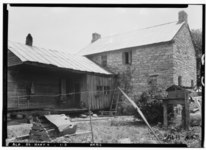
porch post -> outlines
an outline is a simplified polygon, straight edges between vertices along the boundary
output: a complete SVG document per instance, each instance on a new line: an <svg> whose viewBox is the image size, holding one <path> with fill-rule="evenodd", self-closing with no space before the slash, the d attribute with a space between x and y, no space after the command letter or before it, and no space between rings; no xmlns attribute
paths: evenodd
<svg viewBox="0 0 206 150"><path fill-rule="evenodd" d="M166 129L168 126L167 113L167 103L165 102L163 102L163 125Z"/></svg>
<svg viewBox="0 0 206 150"><path fill-rule="evenodd" d="M188 130L189 130L190 122L190 118L189 105L189 97L188 93L185 93L185 129Z"/></svg>
<svg viewBox="0 0 206 150"><path fill-rule="evenodd" d="M60 95L61 93L60 98L61 102L64 102L66 97L66 79L62 78L60 82L61 86L60 84Z"/></svg>
<svg viewBox="0 0 206 150"><path fill-rule="evenodd" d="M186 114L185 108L185 104L183 104L182 107L182 125L185 130L186 128L186 120L185 122L186 118L185 112Z"/></svg>

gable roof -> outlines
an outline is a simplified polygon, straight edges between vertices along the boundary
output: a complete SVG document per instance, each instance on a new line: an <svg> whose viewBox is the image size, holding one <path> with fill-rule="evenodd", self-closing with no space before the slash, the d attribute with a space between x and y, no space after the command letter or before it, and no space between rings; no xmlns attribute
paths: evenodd
<svg viewBox="0 0 206 150"><path fill-rule="evenodd" d="M185 91L190 93L195 91L193 89L192 87L187 87L175 85L173 85L166 89L167 92L172 91L178 91L176 90L180 91L178 90L182 91Z"/></svg>
<svg viewBox="0 0 206 150"><path fill-rule="evenodd" d="M97 73L102 74L111 75L111 73L105 70L87 58L83 56L75 55L77 54L70 54L62 52L56 50L44 49L46 48L41 48L34 46L28 46L24 44L8 41L8 50L9 50L17 56L22 62L22 63L27 62L33 62L40 63L44 64L51 65L61 68L74 70L86 72Z"/></svg>
<svg viewBox="0 0 206 150"><path fill-rule="evenodd" d="M100 53L110 51L117 50L125 48L141 46L158 43L171 41L182 26L183 26L184 22L179 24L176 23L178 22L171 22L169 23L163 24L137 30L128 32L124 34L119 34L102 38L94 42L89 44L89 45L78 52L78 54L83 55L88 55Z"/></svg>

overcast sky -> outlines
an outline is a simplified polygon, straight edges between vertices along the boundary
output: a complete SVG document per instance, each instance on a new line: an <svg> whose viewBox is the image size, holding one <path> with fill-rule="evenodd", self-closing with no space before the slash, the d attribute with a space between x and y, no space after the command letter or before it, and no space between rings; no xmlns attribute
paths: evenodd
<svg viewBox="0 0 206 150"><path fill-rule="evenodd" d="M93 32L101 33L102 37L118 33L130 31L135 29L142 28L169 22L177 21L178 15L178 11L185 10L188 14L188 20L190 29L197 29L202 28L202 6L198 5L189 5L189 7L185 9L171 8L74 8L58 7L54 8L50 7L9 7L9 40L18 42L25 43L25 39L28 33L31 33L33 37L33 45L45 48L55 49L61 51L65 51L71 53L77 52L89 44L91 40L91 36Z"/></svg>

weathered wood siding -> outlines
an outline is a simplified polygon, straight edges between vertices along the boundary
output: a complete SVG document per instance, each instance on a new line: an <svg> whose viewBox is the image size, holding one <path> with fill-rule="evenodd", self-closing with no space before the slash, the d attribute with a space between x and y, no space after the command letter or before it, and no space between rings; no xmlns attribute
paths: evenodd
<svg viewBox="0 0 206 150"><path fill-rule="evenodd" d="M65 73L57 72L53 73L36 69L31 68L30 70L25 69L15 70L9 69L8 74L8 108L39 108L37 107L45 108L49 107L58 108L88 108L89 104L90 104L92 110L95 110L109 108L111 101L111 96L113 91L106 91L105 87L109 87L109 90L113 89L112 85L113 81L111 77L104 77L96 75L83 74ZM27 97L28 93L27 88L29 84L31 88L31 94L29 102ZM97 89L98 86L102 87L101 91ZM58 95L63 93L63 96Z"/></svg>
<svg viewBox="0 0 206 150"><path fill-rule="evenodd" d="M88 92L85 94L83 95L88 98L82 99L83 101L84 99L84 103L89 104L90 104L92 110L104 109L109 108L111 103L111 99L113 87L113 81L111 77L104 77L93 75L87 75L86 81L87 89ZM104 88L105 87L109 87L109 91L106 92ZM102 90L98 90L97 86L102 87Z"/></svg>
<svg viewBox="0 0 206 150"><path fill-rule="evenodd" d="M22 73L18 71L13 71L9 70L8 73L8 101L8 108L24 108L29 106L30 107L51 107L49 106L55 107L57 104L58 96L54 96L55 94L59 94L60 88L59 83L59 79L52 76L42 75L36 75L36 76L26 72ZM26 89L28 85L33 84L32 92L29 103L27 100L27 96L28 94Z"/></svg>
<svg viewBox="0 0 206 150"><path fill-rule="evenodd" d="M60 71L49 69L45 66L41 67L37 64L33 66L22 64L21 60L8 50L8 67L9 65L8 74L8 108L40 108L38 107L44 108L48 107L61 108L88 108L89 104L90 104L92 110L102 109L109 108L111 101L111 96L113 91L106 91L109 86L109 90L113 89L112 85L113 83L112 78L99 75L84 73L75 73L68 71L64 70ZM31 87L31 95L32 96L28 97L28 87ZM63 94L61 96L58 94Z"/></svg>
<svg viewBox="0 0 206 150"><path fill-rule="evenodd" d="M16 54L15 56L11 51L8 50L8 66L12 66L17 65L22 63L20 59L17 57L16 58Z"/></svg>

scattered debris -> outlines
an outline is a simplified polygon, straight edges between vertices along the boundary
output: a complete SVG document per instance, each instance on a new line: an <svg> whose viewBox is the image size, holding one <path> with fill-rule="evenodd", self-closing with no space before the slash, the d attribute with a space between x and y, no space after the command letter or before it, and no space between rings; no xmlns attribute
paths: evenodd
<svg viewBox="0 0 206 150"><path fill-rule="evenodd" d="M120 139L119 138L118 143L131 143L131 140L129 138L125 138L124 139Z"/></svg>
<svg viewBox="0 0 206 150"><path fill-rule="evenodd" d="M80 118L87 118L87 115L83 114L82 115L81 113Z"/></svg>
<svg viewBox="0 0 206 150"><path fill-rule="evenodd" d="M17 114L16 117L18 119L23 119L24 117L24 115L22 114Z"/></svg>
<svg viewBox="0 0 206 150"><path fill-rule="evenodd" d="M63 114L61 115L45 115L35 119L39 121L33 123L32 129L30 132L30 139L40 141L50 141L54 138L64 135L69 134L73 134L76 132L77 126L77 125L71 122L69 117L68 117Z"/></svg>
<svg viewBox="0 0 206 150"><path fill-rule="evenodd" d="M98 117L98 115L96 114L91 115L94 117Z"/></svg>
<svg viewBox="0 0 206 150"><path fill-rule="evenodd" d="M201 114L199 110L198 112L194 113L190 113L190 125L191 127L196 126L200 126L201 124Z"/></svg>
<svg viewBox="0 0 206 150"><path fill-rule="evenodd" d="M7 127L7 133L8 133L7 135L8 139L15 138L20 136L29 134L30 131L32 127L32 124L20 124L18 125L11 125Z"/></svg>
<svg viewBox="0 0 206 150"><path fill-rule="evenodd" d="M193 129L191 130L186 133L185 140L194 140L199 138L199 135L193 131L195 130Z"/></svg>
<svg viewBox="0 0 206 150"><path fill-rule="evenodd" d="M92 118L93 132L95 143L131 143L158 144L158 141L154 137L151 132L147 127L144 122L139 120L134 121L134 116L118 116L116 117L102 117ZM44 141L28 139L26 138L26 134L28 135L31 128L33 124L25 124L9 126L8 129L8 133L10 139L6 140L9 142L28 142L28 143L32 142L67 143L91 143L92 139L90 125L89 121L76 122L78 127L75 133L71 134L62 135L58 137L54 137L51 141ZM189 132L175 126L168 129L169 130L164 130L156 125L152 127L155 133L163 143L168 144L185 144L189 147L201 147L201 127L199 126L191 127ZM78 120L87 120L90 118L73 118L69 121ZM111 125L111 122L113 122L118 125ZM99 120L97 119L105 119L105 121ZM26 127L27 129L25 133ZM25 134L25 139L24 137Z"/></svg>
<svg viewBox="0 0 206 150"><path fill-rule="evenodd" d="M84 122L91 121L89 120L91 119L87 118L78 119L80 118L78 118L71 119L71 122L83 122L86 121ZM110 119L112 117L96 117L92 118L92 121L101 121L102 119L102 121Z"/></svg>

